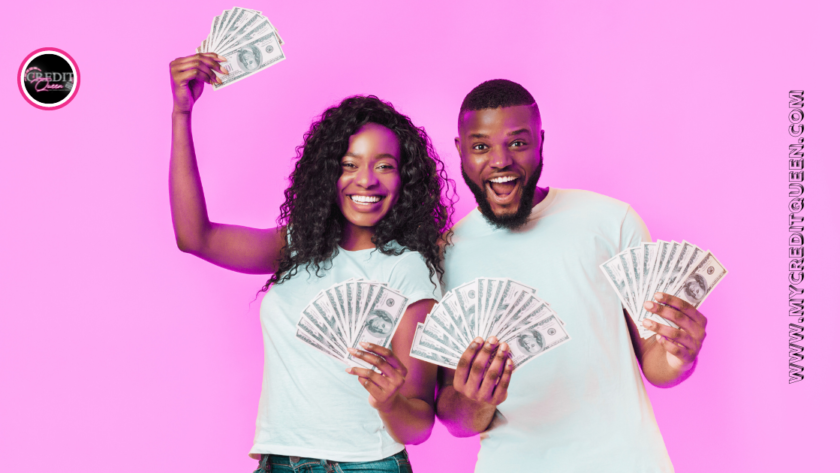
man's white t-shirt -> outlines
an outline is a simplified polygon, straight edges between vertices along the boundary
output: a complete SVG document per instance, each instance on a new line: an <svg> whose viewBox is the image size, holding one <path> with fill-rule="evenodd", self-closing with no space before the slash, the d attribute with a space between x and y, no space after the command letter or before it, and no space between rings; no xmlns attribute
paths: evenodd
<svg viewBox="0 0 840 473"><path fill-rule="evenodd" d="M419 252L409 251L397 256L388 256L376 250L347 251L339 248L339 253L333 260L331 266L318 277L301 268L293 279L270 287L261 304L260 313L264 344L264 373L252 455L273 454L352 462L375 461L400 452L405 448L389 435L378 413L368 402L369 393L361 386L356 377L345 372L345 365L296 339L296 325L304 308L321 290L354 277L386 283L408 298L408 305L423 299L440 300L440 284L435 274L430 281L429 270Z"/></svg>
<svg viewBox="0 0 840 473"><path fill-rule="evenodd" d="M674 470L659 430L640 373L620 301L598 266L623 250L650 240L647 228L636 212L625 203L589 191L551 189L545 199L535 206L526 225L515 231L493 227L476 208L454 227L453 247L446 252L444 286L447 290L479 277L506 277L528 285L560 315L572 340L530 362L512 374L507 400L499 405L492 425L482 436L476 471L481 473L521 471L606 472L670 472Z"/></svg>

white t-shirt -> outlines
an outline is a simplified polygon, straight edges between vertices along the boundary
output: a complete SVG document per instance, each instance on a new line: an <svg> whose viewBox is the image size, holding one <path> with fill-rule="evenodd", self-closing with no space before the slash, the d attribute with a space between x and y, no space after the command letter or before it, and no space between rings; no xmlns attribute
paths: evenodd
<svg viewBox="0 0 840 473"><path fill-rule="evenodd" d="M368 402L368 392L358 383L357 377L344 372L346 366L295 338L297 323L305 306L322 290L351 278L363 278L386 283L406 296L409 304L425 299L440 300L440 285L436 275L430 280L429 271L422 256L411 250L397 256L388 256L376 250L347 251L340 249L331 266L318 277L302 269L289 281L271 286L262 300L260 312L265 354L263 382L256 425L254 445L249 454L273 454L316 458L337 461L375 461L400 452L405 447L390 436L377 412Z"/></svg>
<svg viewBox="0 0 840 473"><path fill-rule="evenodd" d="M623 250L650 240L647 228L636 212L625 203L589 191L551 189L547 197L535 207L527 224L516 231L495 228L475 209L454 227L454 246L446 252L444 286L446 290L480 277L508 277L537 289L537 295L547 301L565 323L572 340L530 362L512 375L507 398L487 432L483 433L476 471L480 473L522 471L606 472L669 472L673 469L643 384L620 301L599 269L600 264Z"/></svg>

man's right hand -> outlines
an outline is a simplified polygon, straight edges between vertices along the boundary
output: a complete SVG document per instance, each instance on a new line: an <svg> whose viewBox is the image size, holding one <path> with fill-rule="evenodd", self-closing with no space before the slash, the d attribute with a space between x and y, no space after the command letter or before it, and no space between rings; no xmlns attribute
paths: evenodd
<svg viewBox="0 0 840 473"><path fill-rule="evenodd" d="M487 341L483 341L480 337L475 339L463 354L458 363L453 381L453 386L456 391L468 399L494 408L506 400L508 388L513 368L513 364L510 358L510 349L506 342L500 344L496 336L490 336Z"/></svg>
<svg viewBox="0 0 840 473"><path fill-rule="evenodd" d="M226 75L227 71L221 67L220 62L226 62L225 58L215 53L198 53L191 56L176 59L170 63L171 88L173 95L173 112L180 113L190 113L196 100L200 97L205 82L209 84L221 83L220 79L211 71L215 70Z"/></svg>

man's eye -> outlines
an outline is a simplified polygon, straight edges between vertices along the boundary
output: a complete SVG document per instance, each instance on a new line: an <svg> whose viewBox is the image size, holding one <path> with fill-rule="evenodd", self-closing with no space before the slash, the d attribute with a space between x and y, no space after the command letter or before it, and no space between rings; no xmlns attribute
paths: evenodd
<svg viewBox="0 0 840 473"><path fill-rule="evenodd" d="M489 148L485 145L486 144L481 143L473 146L473 149L476 150L484 150Z"/></svg>
<svg viewBox="0 0 840 473"><path fill-rule="evenodd" d="M512 148L513 147L520 147L525 145L526 143L520 140L518 140L511 143Z"/></svg>

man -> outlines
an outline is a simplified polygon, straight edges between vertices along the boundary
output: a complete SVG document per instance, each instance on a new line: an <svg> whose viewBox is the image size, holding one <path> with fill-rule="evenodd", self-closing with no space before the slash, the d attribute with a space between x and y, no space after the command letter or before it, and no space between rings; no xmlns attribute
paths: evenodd
<svg viewBox="0 0 840 473"><path fill-rule="evenodd" d="M672 386L689 377L705 336L706 318L687 303L672 296L656 294L657 303L646 301L646 309L676 323L678 330L649 320L644 326L658 335L643 340L598 266L620 252L650 239L643 221L627 204L589 191L551 189L536 186L543 166L542 148L545 137L536 101L522 86L504 79L485 82L469 93L462 104L455 143L461 158L463 175L479 206L453 227L453 246L447 251L443 284L450 289L479 277L507 277L536 288L540 297L549 303L565 323L572 340L528 363L511 378L510 347L491 336L487 340L475 339L461 357L456 370L442 370L436 413L454 436L482 435L482 446L476 468L477 472L551 471L622 472L652 472L673 471L639 371L655 386Z"/></svg>

